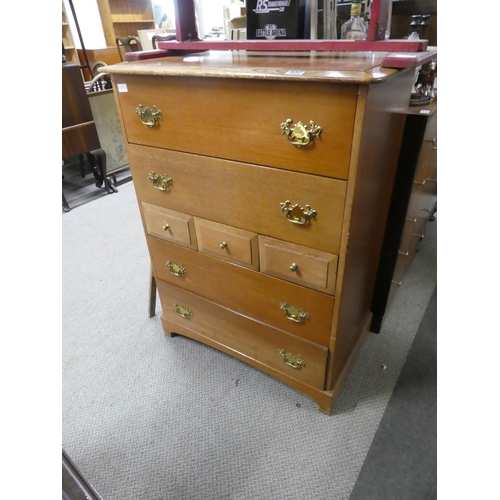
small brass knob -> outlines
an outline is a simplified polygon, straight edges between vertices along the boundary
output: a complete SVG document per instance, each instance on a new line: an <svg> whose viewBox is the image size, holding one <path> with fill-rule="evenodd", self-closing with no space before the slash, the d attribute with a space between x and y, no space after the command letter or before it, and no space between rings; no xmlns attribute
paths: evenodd
<svg viewBox="0 0 500 500"><path fill-rule="evenodd" d="M162 228L164 231L168 231L170 228L169 224L166 224L162 226Z"/></svg>
<svg viewBox="0 0 500 500"><path fill-rule="evenodd" d="M296 263L292 263L291 267L290 265L290 269L293 273L294 272L298 270L298 265Z"/></svg>
<svg viewBox="0 0 500 500"><path fill-rule="evenodd" d="M219 245L221 249L226 249L228 246L226 242L225 241L223 242Z"/></svg>

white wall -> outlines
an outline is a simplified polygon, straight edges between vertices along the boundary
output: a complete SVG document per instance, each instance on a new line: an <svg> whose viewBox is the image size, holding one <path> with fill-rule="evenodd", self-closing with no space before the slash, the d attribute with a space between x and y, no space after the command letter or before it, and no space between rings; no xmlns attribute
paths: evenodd
<svg viewBox="0 0 500 500"><path fill-rule="evenodd" d="M80 28L83 40L86 48L91 49L104 48L106 45L98 8L97 0L73 0L73 4ZM212 27L223 27L223 6L232 2L229 0L196 0L201 7L203 19L200 25L200 35L202 36L210 31ZM169 18L175 21L174 0L155 0L154 3L162 5ZM77 48L81 48L76 27L71 13L71 9L67 0L62 0L64 1Z"/></svg>
<svg viewBox="0 0 500 500"><path fill-rule="evenodd" d="M89 49L105 48L106 44L101 22L100 17L97 0L73 0L73 4L85 47ZM63 0L68 17L76 48L81 48L80 42L70 6L67 0Z"/></svg>

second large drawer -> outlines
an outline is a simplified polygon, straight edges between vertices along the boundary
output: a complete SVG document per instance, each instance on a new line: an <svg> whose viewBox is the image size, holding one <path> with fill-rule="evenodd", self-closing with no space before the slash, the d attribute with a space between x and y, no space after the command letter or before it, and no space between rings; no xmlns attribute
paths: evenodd
<svg viewBox="0 0 500 500"><path fill-rule="evenodd" d="M128 152L135 187L140 201L158 206L302 245L335 254L339 254L347 182L336 179L205 157L148 147L129 145Z"/></svg>

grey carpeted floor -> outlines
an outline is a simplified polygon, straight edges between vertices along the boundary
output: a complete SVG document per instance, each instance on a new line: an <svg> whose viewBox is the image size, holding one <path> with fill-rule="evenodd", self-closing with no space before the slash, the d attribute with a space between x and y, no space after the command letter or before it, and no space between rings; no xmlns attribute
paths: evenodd
<svg viewBox="0 0 500 500"><path fill-rule="evenodd" d="M375 491L374 481L384 482L383 476L372 473L370 448L377 443L390 457L390 441L377 439L378 428L394 402L395 388L436 286L436 222L429 224L421 248L399 291L380 334L369 334L331 417L323 415L311 400L273 378L225 354L182 337L166 338L161 328L159 305L156 317L148 318L148 254L132 183L124 183L115 194L101 196L89 203L75 198L74 209L62 215L63 245L63 341L62 446L103 500L290 499L312 498L342 500L380 497L364 495L363 491ZM420 383L409 375L399 393L411 401L412 386ZM395 440L408 422L397 425L397 416L389 430ZM398 497L396 488L390 498L421 499L434 497L410 493ZM426 480L431 484L434 457L430 457ZM436 435L430 407L429 441ZM431 383L428 389L431 403L436 389Z"/></svg>

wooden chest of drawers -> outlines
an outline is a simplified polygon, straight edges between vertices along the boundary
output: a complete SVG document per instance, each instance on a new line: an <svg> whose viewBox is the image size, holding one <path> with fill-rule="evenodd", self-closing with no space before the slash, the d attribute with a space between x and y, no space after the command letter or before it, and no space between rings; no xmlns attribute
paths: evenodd
<svg viewBox="0 0 500 500"><path fill-rule="evenodd" d="M209 52L183 57L172 57L106 67L112 76L127 143L130 165L163 311L162 322L166 335L181 334L219 349L274 376L314 399L321 410L329 414L370 325L372 296L405 119L404 114L412 84L413 72L381 69L374 54L270 55L233 52Z"/></svg>

